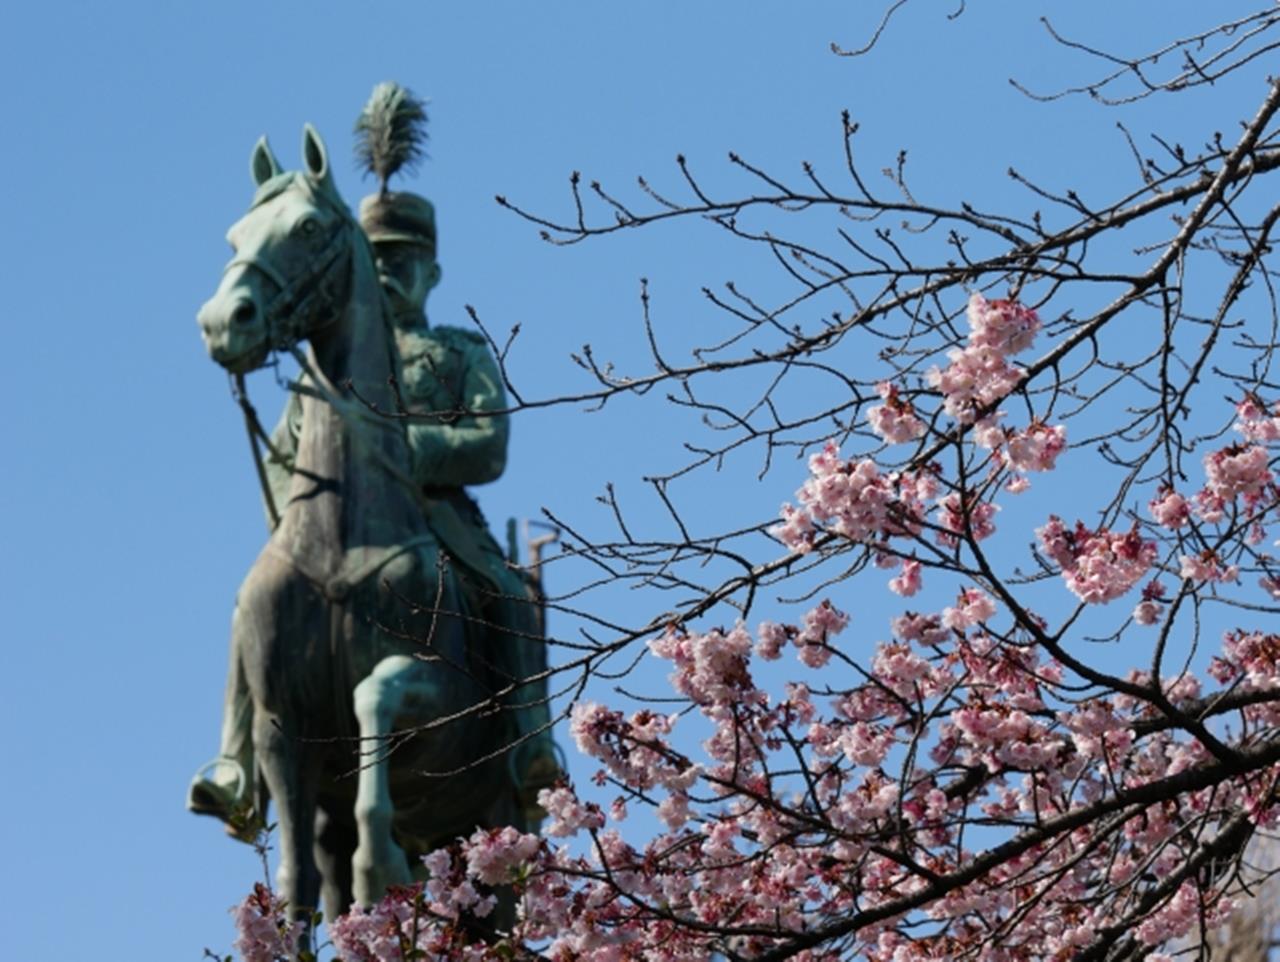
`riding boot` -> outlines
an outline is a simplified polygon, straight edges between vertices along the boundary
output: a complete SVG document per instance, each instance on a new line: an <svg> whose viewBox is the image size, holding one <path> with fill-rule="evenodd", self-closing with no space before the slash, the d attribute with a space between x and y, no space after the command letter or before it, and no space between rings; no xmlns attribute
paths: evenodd
<svg viewBox="0 0 1280 962"><path fill-rule="evenodd" d="M252 844L265 824L261 804L257 798L257 780L254 764L252 737L253 704L239 659L233 656L228 678L219 755L200 769L189 785L186 808L194 813L214 816L226 823L226 833L235 839Z"/></svg>

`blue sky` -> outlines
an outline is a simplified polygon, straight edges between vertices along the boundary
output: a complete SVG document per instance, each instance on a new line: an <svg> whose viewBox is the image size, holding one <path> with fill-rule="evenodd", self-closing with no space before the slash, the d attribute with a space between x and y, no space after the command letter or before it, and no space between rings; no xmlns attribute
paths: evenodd
<svg viewBox="0 0 1280 962"><path fill-rule="evenodd" d="M913 185L931 201L1023 202L1004 174L1012 164L1049 184L1103 197L1133 177L1114 120L1084 99L1034 105L1006 84L1011 74L1043 88L1080 79L1092 66L1051 47L1035 19L1047 8L1078 36L1127 48L1196 22L1196 3L973 3L961 19L946 19L953 6L921 0L898 15L872 57L837 59L828 44L859 45L879 21L880 3L410 3L64 3L18 4L0 16L1 256L8 348L0 390L6 412L0 490L0 579L6 658L0 701L8 791L0 795L0 900L11 914L4 947L13 958L193 959L232 940L226 909L258 877L254 855L181 807L190 774L215 751L232 598L265 533L241 423L222 372L205 357L193 318L228 257L223 234L250 201L249 151L266 132L285 167L297 166L302 123L312 121L328 141L344 196L353 203L368 190L349 161L351 125L374 82L395 78L431 99L430 158L409 186L437 204L444 280L429 304L433 322L463 324L468 303L498 332L522 324L512 375L534 397L585 383L567 355L589 340L601 355L644 365L637 284L649 277L656 317L677 338L713 323L699 288L755 278L762 264L698 223L659 227L569 249L551 247L492 199L497 193L538 212L568 216L570 170L633 197L635 175L677 192L676 154L683 151L711 187L726 193L751 187L725 160L727 150L788 176L806 159L834 173L842 163L839 112L847 107L864 127L858 144L872 173L909 148ZM610 479L637 502L640 522L659 524L656 508L639 500L639 476L677 463L683 423L656 406L624 402L597 416L564 407L517 418L507 477L478 493L491 521L533 516L545 505L592 528L606 520L593 499ZM752 469L707 477L685 493L696 510L758 521L802 480L799 465L755 483ZM1233 130L1261 94L1254 84L1222 115L1201 94L1149 105L1144 129ZM269 374L250 382L264 418L273 418L281 400ZM663 600L634 595L620 602L635 616L662 608ZM1224 15L1262 4L1220 3Z"/></svg>

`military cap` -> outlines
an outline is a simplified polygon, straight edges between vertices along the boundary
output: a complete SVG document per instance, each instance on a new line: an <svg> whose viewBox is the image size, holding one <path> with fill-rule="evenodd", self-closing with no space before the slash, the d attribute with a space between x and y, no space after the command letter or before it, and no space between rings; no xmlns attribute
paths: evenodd
<svg viewBox="0 0 1280 962"><path fill-rule="evenodd" d="M431 202L420 196L409 192L388 192L366 196L360 203L359 220L371 242L397 242L414 244L428 248L434 257L436 249L436 230L434 208Z"/></svg>

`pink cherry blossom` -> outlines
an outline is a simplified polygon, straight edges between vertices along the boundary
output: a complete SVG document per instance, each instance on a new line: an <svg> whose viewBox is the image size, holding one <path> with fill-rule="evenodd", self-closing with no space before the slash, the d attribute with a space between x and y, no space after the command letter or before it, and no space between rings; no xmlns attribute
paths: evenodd
<svg viewBox="0 0 1280 962"><path fill-rule="evenodd" d="M903 697L913 697L922 691L931 692L935 690L935 680L930 663L905 644L883 644L878 647L872 662L872 666L875 677L893 691Z"/></svg>
<svg viewBox="0 0 1280 962"><path fill-rule="evenodd" d="M1164 527L1175 530L1182 527L1188 523L1190 516L1190 508L1185 498L1170 487L1164 486L1158 496L1149 502L1149 510L1156 523Z"/></svg>
<svg viewBox="0 0 1280 962"><path fill-rule="evenodd" d="M892 620L891 626L893 634L902 640L915 642L925 645L936 645L948 640L951 631L943 626L940 615L925 615L908 612Z"/></svg>
<svg viewBox="0 0 1280 962"><path fill-rule="evenodd" d="M961 495L952 492L939 502L938 515L938 523L945 531L937 536L939 543L950 546L957 545L960 536L968 533L975 540L983 540L995 533L994 516L1000 510L998 505L985 501L966 504Z"/></svg>
<svg viewBox="0 0 1280 962"><path fill-rule="evenodd" d="M944 397L944 408L948 414L961 423L972 423L977 419L979 411L994 404L1014 390L1020 383L1025 373L1021 368L1010 365L1001 351L989 346L974 345L961 349L954 349L948 352L948 365L941 369L935 367L926 372L926 382L941 391Z"/></svg>
<svg viewBox="0 0 1280 962"><path fill-rule="evenodd" d="M927 432L927 425L916 416L914 408L910 402L901 398L896 387L888 382L880 382L877 386L877 391L886 403L872 408L867 411L868 421L875 432L891 444L905 443L922 437Z"/></svg>
<svg viewBox="0 0 1280 962"><path fill-rule="evenodd" d="M1107 699L1097 698L1082 703L1075 711L1063 714L1062 719L1072 733L1072 740L1077 750L1088 757L1105 758L1108 752L1119 758L1129 750L1136 738L1129 723L1115 711L1115 705Z"/></svg>
<svg viewBox="0 0 1280 962"><path fill-rule="evenodd" d="M672 661L675 669L670 678L675 689L700 704L722 704L752 698L755 690L748 669L748 660L754 643L745 627L739 624L727 632L715 628L705 633L688 632L679 627L671 627L660 637L650 642L650 650L659 657Z"/></svg>
<svg viewBox="0 0 1280 962"><path fill-rule="evenodd" d="M804 625L805 631L799 644L807 638L825 641L829 637L840 633L849 625L849 616L826 600L807 612L804 617Z"/></svg>
<svg viewBox="0 0 1280 962"><path fill-rule="evenodd" d="M1091 530L1078 522L1074 529L1067 529L1059 518L1051 515L1049 521L1036 531L1043 552L1060 566L1066 586L1086 604L1105 604L1125 594L1144 576L1156 559L1156 545L1140 537L1136 526L1125 534L1116 534L1105 528Z"/></svg>
<svg viewBox="0 0 1280 962"><path fill-rule="evenodd" d="M1162 615L1163 608L1159 601L1165 596L1166 590L1164 585L1157 580L1153 580L1142 588L1142 600L1134 609L1133 618L1136 623L1143 626L1150 626L1158 623Z"/></svg>
<svg viewBox="0 0 1280 962"><path fill-rule="evenodd" d="M801 684L788 684L784 701L747 700L730 711L711 700L700 707L717 725L707 749L721 761L708 777L723 782L719 801L702 801L686 782L668 785L626 755L646 751L670 764L672 755L657 750L673 719L583 706L575 711L574 734L623 777L647 784L664 831L636 851L565 785L541 794L557 835L590 829L594 845L578 855L509 829L477 833L429 856L427 889L394 890L370 911L354 911L333 924L335 946L355 962L404 958L411 947L427 959L482 962L492 949L466 938L454 921L493 909L486 885L512 883L520 900L514 939L536 944L546 958L693 960L713 953L720 932L774 932L773 940L742 934L739 949L760 951L777 940L926 889L918 874L878 852L881 838L908 839L915 859L939 879L970 871L978 855L956 849L964 820L976 816L1033 831L1065 812L1214 763L1203 747L1146 725L1143 700L1132 696L1070 699L1054 712L1046 707L1044 686L1061 676L1035 650L970 630L996 613L987 593L969 587L944 614L906 614L894 622L900 642L876 645L868 681L842 693L825 712L821 697ZM1260 822L1274 817L1275 804L1262 794L1223 785L1187 797L1184 810L1172 804L1140 806L1118 829L1122 847L1092 845L1090 822L1046 845L1027 848L923 904L921 912L960 931L976 911L986 920L1016 918L1001 949L1040 959L1047 950L1066 958L1094 943L1095 931L1124 919L1139 876L1174 877L1186 861L1179 844L1187 820L1208 805L1254 813ZM957 705L937 717L938 732L927 754L945 768L981 771L991 788L973 797L944 790L931 779L902 784L884 773L896 749L915 739L912 705L947 698ZM1229 897L1183 885L1133 923L1143 944L1157 945L1190 931L1204 911L1218 924L1232 905ZM1280 640L1242 632L1228 638L1214 672L1229 684L1280 686ZM950 958L957 943L916 931L912 956L902 930L891 921L859 934L855 954L886 960ZM813 807L801 808L744 747L803 753ZM825 603L812 609L800 629L768 629L780 639L837 634L848 629L848 617ZM693 632L663 635L654 653L678 664L698 662ZM1200 680L1185 671L1159 686L1174 705L1199 705ZM727 641L735 629L708 643L708 658L726 650L734 663L758 641ZM1027 911L1022 887L1029 878L1047 886ZM866 887L852 903L846 879L855 868ZM1155 580L1143 587L1144 600L1156 600L1165 590ZM1132 672L1131 685L1150 684L1142 672ZM1094 899L1087 914L1078 914L1085 893ZM1063 550L1083 547L1073 533ZM787 730L790 742L769 734Z"/></svg>
<svg viewBox="0 0 1280 962"><path fill-rule="evenodd" d="M553 789L542 789L539 793L537 799L539 805L551 820L550 824L543 829L544 834L555 837L569 837L583 829L594 830L604 826L604 815L596 804L580 802L572 790L565 786L560 786Z"/></svg>
<svg viewBox="0 0 1280 962"><path fill-rule="evenodd" d="M1184 555L1180 557L1180 577L1186 580L1212 582L1233 582L1238 579L1239 571L1238 567L1233 565L1223 565L1214 552L1208 551L1194 556Z"/></svg>
<svg viewBox="0 0 1280 962"><path fill-rule="evenodd" d="M860 721L844 728L838 740L839 748L852 763L862 766L871 767L880 765L895 742L891 732L887 729Z"/></svg>
<svg viewBox="0 0 1280 962"><path fill-rule="evenodd" d="M1009 365L1006 355L1022 352L1031 346L1041 325L1035 312L1015 302L1002 300L988 301L978 292L969 298L967 314L971 329L968 347L948 351L948 365L942 369L935 367L926 373L926 382L942 391L946 412L962 423L971 423L977 419L979 411L992 405L1015 389L1025 375L1022 369ZM986 435L987 443L995 439Z"/></svg>
<svg viewBox="0 0 1280 962"><path fill-rule="evenodd" d="M1133 612L1133 619L1138 625L1149 626L1156 624L1160 619L1162 608L1156 601L1144 600L1137 605Z"/></svg>
<svg viewBox="0 0 1280 962"><path fill-rule="evenodd" d="M787 640L787 635L784 627L772 622L763 622L759 627L757 633L757 641L754 649L756 654L763 659L770 660L778 659Z"/></svg>
<svg viewBox="0 0 1280 962"><path fill-rule="evenodd" d="M1274 479L1268 467L1267 450L1258 444L1246 448L1236 445L1231 446L1207 455L1203 461L1208 481L1207 488L1216 496L1225 500L1230 500L1240 495L1253 494Z"/></svg>
<svg viewBox="0 0 1280 962"><path fill-rule="evenodd" d="M427 943L436 942L435 933L429 925L414 926L413 921L422 907L422 891L419 886L392 889L379 903L366 910L354 909L328 924L329 934L341 958L350 962L399 962L415 949L424 950Z"/></svg>
<svg viewBox="0 0 1280 962"><path fill-rule="evenodd" d="M922 584L921 572L922 568L920 562L914 559L905 559L900 574L889 581L889 587L894 593L904 597L910 597L918 592Z"/></svg>
<svg viewBox="0 0 1280 962"><path fill-rule="evenodd" d="M1235 630L1226 634L1221 655L1215 658L1210 670L1214 678L1222 684L1227 684L1238 678L1243 679L1244 686L1251 689L1280 688L1280 635L1256 631Z"/></svg>
<svg viewBox="0 0 1280 962"><path fill-rule="evenodd" d="M972 434L974 443L979 447L989 450L998 449L1004 444L1007 436L1006 429L999 423L1006 413L1003 411L997 411L975 423Z"/></svg>
<svg viewBox="0 0 1280 962"><path fill-rule="evenodd" d="M783 523L772 528L771 532L787 547L795 552L803 554L812 550L815 532L811 517L805 512L797 509L788 503L781 506Z"/></svg>
<svg viewBox="0 0 1280 962"><path fill-rule="evenodd" d="M928 470L911 473L882 473L872 460L843 461L835 443L827 442L822 451L810 458L810 477L797 492L800 507L784 505L782 509L783 522L770 531L791 550L804 553L812 549L819 528L858 542L873 542L889 538L909 535L919 530L921 518L926 510L925 501L935 495L936 483Z"/></svg>
<svg viewBox="0 0 1280 962"><path fill-rule="evenodd" d="M1215 928L1229 913L1231 906L1229 901L1218 902L1208 913L1208 919L1204 919L1200 890L1192 882L1185 882L1178 890L1174 897L1140 924L1137 929L1137 936L1145 945L1156 946L1185 935L1194 927L1205 924Z"/></svg>
<svg viewBox="0 0 1280 962"><path fill-rule="evenodd" d="M1191 510L1198 519L1207 523L1216 523L1224 519L1229 501L1207 487L1201 489L1194 494L1191 504Z"/></svg>
<svg viewBox="0 0 1280 962"><path fill-rule="evenodd" d="M1029 489L1031 485L1029 480L1025 476L1019 475L1013 475L1005 482L1005 490L1012 494L1020 494Z"/></svg>
<svg viewBox="0 0 1280 962"><path fill-rule="evenodd" d="M1280 441L1280 403L1273 404L1269 411L1260 398L1248 394L1236 407L1238 418L1234 428L1249 440L1262 444Z"/></svg>
<svg viewBox="0 0 1280 962"><path fill-rule="evenodd" d="M967 315L971 328L970 340L972 344L991 347L1005 354L1019 353L1031 347L1041 326L1039 319L1035 312L1014 301L1004 300L988 301L981 293L974 292L970 297L967 308Z"/></svg>
<svg viewBox="0 0 1280 962"><path fill-rule="evenodd" d="M1063 425L1050 426L1036 422L1023 431L1016 432L1006 440L1004 451L1007 463L1016 471L1048 471L1053 469L1057 458L1066 449L1066 431Z"/></svg>
<svg viewBox="0 0 1280 962"><path fill-rule="evenodd" d="M511 827L492 830L479 830L470 837L465 856L468 875L488 885L495 885L511 881L516 869L533 859L540 849L542 842L538 835L522 833Z"/></svg>
<svg viewBox="0 0 1280 962"><path fill-rule="evenodd" d="M256 883L252 893L230 910L238 933L234 947L245 962L272 962L292 958L301 935L305 928L305 922L287 920L287 907L265 884Z"/></svg>
<svg viewBox="0 0 1280 962"><path fill-rule="evenodd" d="M997 608L993 600L982 590L975 588L968 588L961 592L955 606L946 608L942 615L942 624L949 628L962 631L972 626L987 621L995 615Z"/></svg>
<svg viewBox="0 0 1280 962"><path fill-rule="evenodd" d="M689 820L689 798L685 792L675 792L668 796L659 804L655 814L670 830L676 830L680 828Z"/></svg>

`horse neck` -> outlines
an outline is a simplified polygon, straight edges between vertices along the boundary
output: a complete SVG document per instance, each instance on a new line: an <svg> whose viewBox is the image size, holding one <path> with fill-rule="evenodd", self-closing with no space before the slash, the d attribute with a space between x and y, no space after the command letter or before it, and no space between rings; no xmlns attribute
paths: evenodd
<svg viewBox="0 0 1280 962"><path fill-rule="evenodd" d="M401 480L411 476L410 454L403 429L397 422L368 416L367 404L387 413L397 410L388 375L398 372L392 337L368 244L357 234L350 261L349 294L335 321L310 337L309 362L324 382L319 395L305 390L302 400L303 415L290 502L280 529L296 553L312 555L319 566L332 569L342 561L347 549L400 543L423 529L422 511ZM345 416L323 398L325 392L335 393L351 402Z"/></svg>

